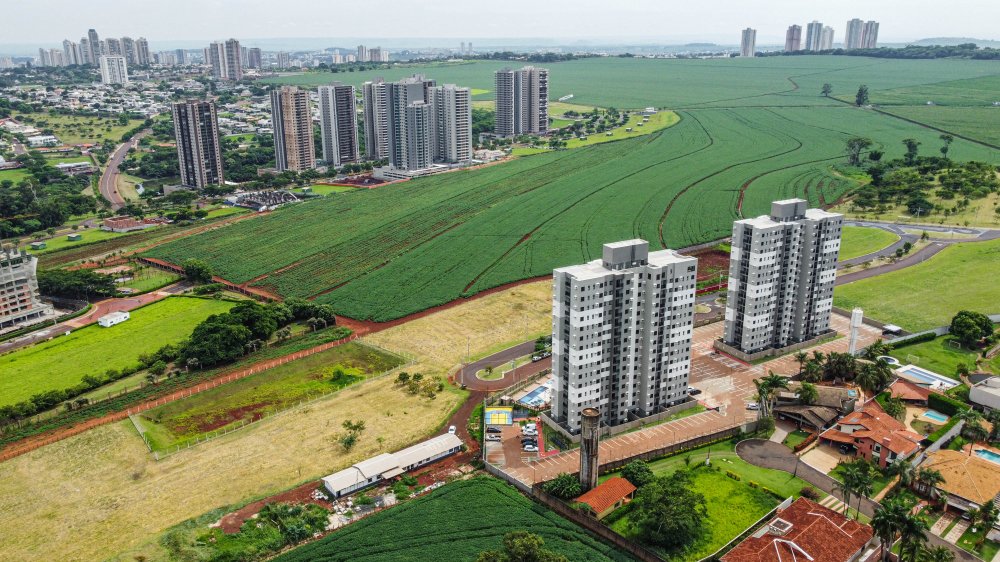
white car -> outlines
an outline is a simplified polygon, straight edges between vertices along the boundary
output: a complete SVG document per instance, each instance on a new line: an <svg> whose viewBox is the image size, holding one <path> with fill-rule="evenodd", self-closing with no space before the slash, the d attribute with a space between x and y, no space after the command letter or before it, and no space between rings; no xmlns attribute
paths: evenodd
<svg viewBox="0 0 1000 562"><path fill-rule="evenodd" d="M502 440L500 436L495 434L488 434L484 437L486 441L500 442Z"/></svg>
<svg viewBox="0 0 1000 562"><path fill-rule="evenodd" d="M449 427L448 432L450 434L456 434L457 430L456 426L453 425Z"/></svg>
<svg viewBox="0 0 1000 562"><path fill-rule="evenodd" d="M538 435L537 431L526 429L522 431L522 435L534 437Z"/></svg>
<svg viewBox="0 0 1000 562"><path fill-rule="evenodd" d="M751 402L747 403L746 408L749 410L758 410L760 409L760 405L756 402Z"/></svg>
<svg viewBox="0 0 1000 562"><path fill-rule="evenodd" d="M538 451L538 447L533 445L525 445L522 449L526 452L536 452Z"/></svg>

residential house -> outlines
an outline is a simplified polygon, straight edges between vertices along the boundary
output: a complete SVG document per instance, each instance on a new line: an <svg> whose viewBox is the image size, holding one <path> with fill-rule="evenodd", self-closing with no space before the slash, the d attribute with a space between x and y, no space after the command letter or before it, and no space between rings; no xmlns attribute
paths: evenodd
<svg viewBox="0 0 1000 562"><path fill-rule="evenodd" d="M935 486L936 495L944 495L948 506L963 512L976 508L990 501L1000 503L1000 479L997 475L1000 465L973 454L947 449L942 449L929 454L920 467L938 471L945 481ZM922 484L917 483L918 490ZM921 490L925 494L928 490Z"/></svg>
<svg viewBox="0 0 1000 562"><path fill-rule="evenodd" d="M789 389L777 392L774 413L781 419L789 419L797 423L801 427L823 430L829 427L841 417L855 410L858 394L856 390L850 388L816 385L817 399L810 404L803 404L797 395L801 386L801 382L789 382Z"/></svg>
<svg viewBox="0 0 1000 562"><path fill-rule="evenodd" d="M887 414L875 400L871 400L860 409L845 416L835 425L820 435L821 441L837 445L847 445L854 448L858 457L864 458L883 468L899 459L906 459L918 451L923 437L907 428L903 423Z"/></svg>
<svg viewBox="0 0 1000 562"><path fill-rule="evenodd" d="M917 385L905 379L899 378L888 389L892 397L898 398L909 405L926 406L931 392L928 388Z"/></svg>
<svg viewBox="0 0 1000 562"><path fill-rule="evenodd" d="M587 504L597 518L601 519L629 502L637 488L625 478L619 477L612 477L587 492L576 499L576 503Z"/></svg>

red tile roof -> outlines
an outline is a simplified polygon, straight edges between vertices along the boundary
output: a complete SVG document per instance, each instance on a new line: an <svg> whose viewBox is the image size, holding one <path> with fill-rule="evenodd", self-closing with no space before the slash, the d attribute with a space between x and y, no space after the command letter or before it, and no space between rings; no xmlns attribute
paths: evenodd
<svg viewBox="0 0 1000 562"><path fill-rule="evenodd" d="M872 528L853 520L848 519L841 514L804 498L800 498L783 510L764 529L764 534L759 531L743 541L721 558L721 562L788 562L808 560L812 562L847 562L873 538ZM791 525L781 536L769 530L777 518Z"/></svg>
<svg viewBox="0 0 1000 562"><path fill-rule="evenodd" d="M860 409L849 414L840 420L837 425L821 434L822 438L840 442L849 443L858 438L871 440L899 455L905 456L917 450L923 437L907 429L903 423L887 414L875 400L871 400ZM852 432L843 431L844 426L859 426Z"/></svg>
<svg viewBox="0 0 1000 562"><path fill-rule="evenodd" d="M929 399L930 390L926 388L917 385L905 379L898 379L888 388L893 397L897 397L903 400L925 401Z"/></svg>
<svg viewBox="0 0 1000 562"><path fill-rule="evenodd" d="M609 479L577 498L576 502L585 503L593 509L595 513L602 513L609 508L636 491L636 487L626 479L621 477L614 477Z"/></svg>

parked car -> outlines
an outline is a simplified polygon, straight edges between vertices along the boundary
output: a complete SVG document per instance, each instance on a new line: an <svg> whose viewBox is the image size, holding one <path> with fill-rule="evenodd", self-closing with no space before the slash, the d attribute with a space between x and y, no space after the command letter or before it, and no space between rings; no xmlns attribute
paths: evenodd
<svg viewBox="0 0 1000 562"><path fill-rule="evenodd" d="M694 396L699 394L702 393L702 390L692 387L688 387L688 391L687 389L688 394Z"/></svg>
<svg viewBox="0 0 1000 562"><path fill-rule="evenodd" d="M500 442L502 438L498 435L492 434L488 434L485 436L485 440L488 441Z"/></svg>
<svg viewBox="0 0 1000 562"><path fill-rule="evenodd" d="M502 433L502 429L501 428L493 427L487 427L485 432L492 434L498 434Z"/></svg>
<svg viewBox="0 0 1000 562"><path fill-rule="evenodd" d="M450 434L456 434L457 430L456 426L453 425L449 427L448 432Z"/></svg>
<svg viewBox="0 0 1000 562"><path fill-rule="evenodd" d="M747 403L746 408L749 410L758 410L760 409L760 405L756 402L751 402Z"/></svg>
<svg viewBox="0 0 1000 562"><path fill-rule="evenodd" d="M535 437L538 435L537 431L529 430L523 430L522 433L523 436L528 436Z"/></svg>
<svg viewBox="0 0 1000 562"><path fill-rule="evenodd" d="M539 450L537 446L538 445L526 445L522 447L525 452L536 452Z"/></svg>
<svg viewBox="0 0 1000 562"><path fill-rule="evenodd" d="M529 444L537 445L537 439L529 438L523 438L525 439L521 439L521 441L522 445Z"/></svg>
<svg viewBox="0 0 1000 562"><path fill-rule="evenodd" d="M533 430L537 431L537 425L535 422L531 422L526 424L523 426L524 429Z"/></svg>
<svg viewBox="0 0 1000 562"><path fill-rule="evenodd" d="M849 454L853 448L849 445L845 444L841 444L838 448L841 454Z"/></svg>

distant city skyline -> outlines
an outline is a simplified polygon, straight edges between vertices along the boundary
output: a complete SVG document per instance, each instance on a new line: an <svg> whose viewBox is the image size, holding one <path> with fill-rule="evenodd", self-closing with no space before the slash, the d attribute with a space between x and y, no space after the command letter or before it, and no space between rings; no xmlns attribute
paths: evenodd
<svg viewBox="0 0 1000 562"><path fill-rule="evenodd" d="M185 43L236 37L249 44L255 39L328 39L330 45L356 45L359 39L394 47L393 38L413 41L414 46L440 46L467 41L487 45L490 38L546 44L581 41L620 44L678 44L690 42L712 42L730 45L738 32L748 26L758 30L757 45L781 45L788 25L818 20L836 29L841 40L847 22L854 17L882 22L882 43L902 42L931 37L957 37L998 38L995 21L1000 18L1000 5L970 0L955 0L944 11L928 0L887 0L878 3L847 1L831 5L775 0L752 4L725 0L710 4L680 5L649 0L637 0L615 7L616 18L606 18L607 5L597 0L558 0L542 3L520 0L482 5L471 11L456 1L436 2L415 12L400 0L383 0L372 3L318 4L304 0L285 0L283 14L309 14L302 18L274 18L273 2L262 0L175 0L169 3L149 3L140 10L126 10L121 0L93 0L87 14L115 14L115 18L52 18L50 14L71 12L79 5L68 0L41 0L4 9L5 31L2 44L37 51L38 47L56 48L65 38L79 39L81 27L97 27L104 37L141 36L164 44L156 48L176 48ZM568 9L574 14L571 24L554 26L550 23L563 20ZM376 27L370 24L373 11L382 13ZM331 30L348 31L347 36L329 36ZM193 19L184 15L196 11L200 17ZM533 18L522 18L530 10Z"/></svg>

